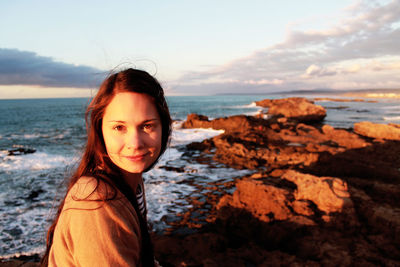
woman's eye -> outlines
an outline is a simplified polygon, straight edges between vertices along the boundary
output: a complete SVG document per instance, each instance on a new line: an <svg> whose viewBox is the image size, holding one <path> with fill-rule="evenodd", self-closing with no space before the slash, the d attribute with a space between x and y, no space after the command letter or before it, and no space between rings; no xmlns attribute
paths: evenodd
<svg viewBox="0 0 400 267"><path fill-rule="evenodd" d="M153 129L154 125L152 124L145 124L141 127L146 131L149 131Z"/></svg>
<svg viewBox="0 0 400 267"><path fill-rule="evenodd" d="M113 127L113 130L120 131L124 130L124 126L122 125L117 125Z"/></svg>

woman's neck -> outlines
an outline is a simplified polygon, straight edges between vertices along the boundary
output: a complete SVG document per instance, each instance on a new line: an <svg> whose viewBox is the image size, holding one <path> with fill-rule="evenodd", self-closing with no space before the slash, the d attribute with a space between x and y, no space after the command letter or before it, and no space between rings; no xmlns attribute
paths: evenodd
<svg viewBox="0 0 400 267"><path fill-rule="evenodd" d="M125 181L129 186L134 193L135 193L138 186L138 184L142 184L143 182L142 177L142 173L132 173L122 170L122 174Z"/></svg>

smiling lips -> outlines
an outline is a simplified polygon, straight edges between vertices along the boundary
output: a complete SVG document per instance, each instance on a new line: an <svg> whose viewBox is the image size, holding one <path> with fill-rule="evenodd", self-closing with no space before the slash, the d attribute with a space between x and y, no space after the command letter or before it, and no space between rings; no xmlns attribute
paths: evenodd
<svg viewBox="0 0 400 267"><path fill-rule="evenodd" d="M123 157L131 161L135 162L143 160L148 153L146 153L142 154L133 156L125 156Z"/></svg>

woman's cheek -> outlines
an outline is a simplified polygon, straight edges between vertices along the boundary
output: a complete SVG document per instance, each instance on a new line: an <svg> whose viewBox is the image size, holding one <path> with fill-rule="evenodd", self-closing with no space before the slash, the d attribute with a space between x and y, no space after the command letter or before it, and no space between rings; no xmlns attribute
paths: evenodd
<svg viewBox="0 0 400 267"><path fill-rule="evenodd" d="M160 153L162 144L162 136L161 129L153 138L154 145L153 146L155 150L154 152L156 155L157 157L159 153Z"/></svg>
<svg viewBox="0 0 400 267"><path fill-rule="evenodd" d="M113 134L109 132L104 136L105 138L105 142L106 148L108 153L118 153L123 145L123 141L122 141L121 137L113 135Z"/></svg>

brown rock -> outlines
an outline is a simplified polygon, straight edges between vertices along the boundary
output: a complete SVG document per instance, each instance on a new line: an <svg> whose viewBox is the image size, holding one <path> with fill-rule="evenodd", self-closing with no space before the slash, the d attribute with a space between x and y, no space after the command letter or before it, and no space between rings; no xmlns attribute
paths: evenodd
<svg viewBox="0 0 400 267"><path fill-rule="evenodd" d="M232 197L228 195L222 198L217 207L218 208L228 205L232 206L232 207L244 209L248 211L261 221L268 222L272 220L285 220L293 216L289 208L290 204L288 203L290 198L288 190L279 188L274 186L263 183L263 181L246 179L239 181L236 185L237 190L234 193Z"/></svg>
<svg viewBox="0 0 400 267"><path fill-rule="evenodd" d="M263 100L257 101L255 102L257 106L265 107L269 107L273 104L273 100L271 99L265 99Z"/></svg>
<svg viewBox="0 0 400 267"><path fill-rule="evenodd" d="M312 164L306 167L307 171L316 175L321 176L348 177L355 177L380 181L398 184L400 181L400 172L399 168L400 164L400 142L396 141L387 141L383 143L372 143L365 147L353 149L349 149L342 151L338 151L335 153L321 153L318 160Z"/></svg>
<svg viewBox="0 0 400 267"><path fill-rule="evenodd" d="M400 253L400 208L397 203L392 204L375 202L370 195L368 195L365 191L358 189L354 187L350 187L351 195L355 202L357 210L363 220L365 220L370 228L374 229L375 232L382 233L386 236L387 239L393 241L398 247Z"/></svg>
<svg viewBox="0 0 400 267"><path fill-rule="evenodd" d="M200 115L196 114L188 114L187 117L186 121L182 124L182 128L210 128L211 126L211 124L207 116Z"/></svg>
<svg viewBox="0 0 400 267"><path fill-rule="evenodd" d="M400 168L400 141L386 140L381 133L371 138L378 138L372 141L356 131L336 129L329 125L309 124L299 123L285 116L280 122L275 116L268 120L259 121L245 117L233 119L235 126L229 126L230 117L211 121L201 116L187 120L221 129L225 129L225 133L213 138L206 144L194 144L192 148L214 153L214 159L236 168L258 169L257 172L236 181L236 191L212 202L215 228L231 247L222 249L220 254L206 253L196 261L186 260L185 264L224 266L223 263L231 264L227 257L245 266L246 259L252 259L251 264L262 267L271 263L301 266L365 266L378 265L395 266L400 264ZM265 100L266 105L273 105L274 100ZM259 251L254 247L250 250L251 244L257 244ZM389 127L400 129L400 125L393 125Z"/></svg>
<svg viewBox="0 0 400 267"><path fill-rule="evenodd" d="M349 149L366 147L367 146L371 144L352 132L341 129L336 129L329 125L325 125L322 127L322 131L324 135L324 139L327 141L331 141L336 143L340 146Z"/></svg>
<svg viewBox="0 0 400 267"><path fill-rule="evenodd" d="M363 122L355 123L354 126L354 131L359 134L365 136L372 138L377 138L389 140L400 140L400 124L379 124L365 121Z"/></svg>
<svg viewBox="0 0 400 267"><path fill-rule="evenodd" d="M314 225L321 219L327 223L336 223L338 227L342 227L343 223L337 224L339 217L341 221L345 220L345 225L353 227L358 224L355 214L352 200L348 191L347 183L338 178L332 177L319 177L290 170L280 178L249 179L249 178L238 181L236 185L236 190L232 196L228 195L223 197L217 206L217 209L227 206L246 210L261 221L266 222L288 220L299 224ZM305 215L309 219L303 219ZM291 183L284 182L286 180Z"/></svg>
<svg viewBox="0 0 400 267"><path fill-rule="evenodd" d="M325 222L330 222L337 213L349 213L348 218L353 217L355 220L355 213L353 205L348 189L347 183L338 178L330 177L319 177L307 174L300 173L295 171L289 170L281 177L296 184L297 188L294 194L295 200L308 200L315 204L320 211L324 212L325 216L322 217ZM353 226L357 223L355 221L347 222Z"/></svg>
<svg viewBox="0 0 400 267"><path fill-rule="evenodd" d="M323 120L326 116L326 110L322 106L316 105L312 102L304 98L294 97L293 98L277 99L271 100L267 99L260 101L256 102L257 105L270 108L268 110L268 114L281 116L299 121L306 122L315 121L319 121Z"/></svg>
<svg viewBox="0 0 400 267"><path fill-rule="evenodd" d="M310 204L309 202L302 199L300 200L295 200L292 204L293 210L297 213L306 216L310 216L314 214L314 211L310 208Z"/></svg>
<svg viewBox="0 0 400 267"><path fill-rule="evenodd" d="M40 266L39 262L33 262L18 260L12 260L8 261L0 261L0 267L38 267Z"/></svg>
<svg viewBox="0 0 400 267"><path fill-rule="evenodd" d="M218 130L224 130L227 132L234 132L238 131L241 132L250 130L257 129L267 124L267 121L263 119L250 116L240 115L228 117L220 118L210 121L207 116L200 115L194 114L189 114L186 121L182 124L182 128L212 128Z"/></svg>

